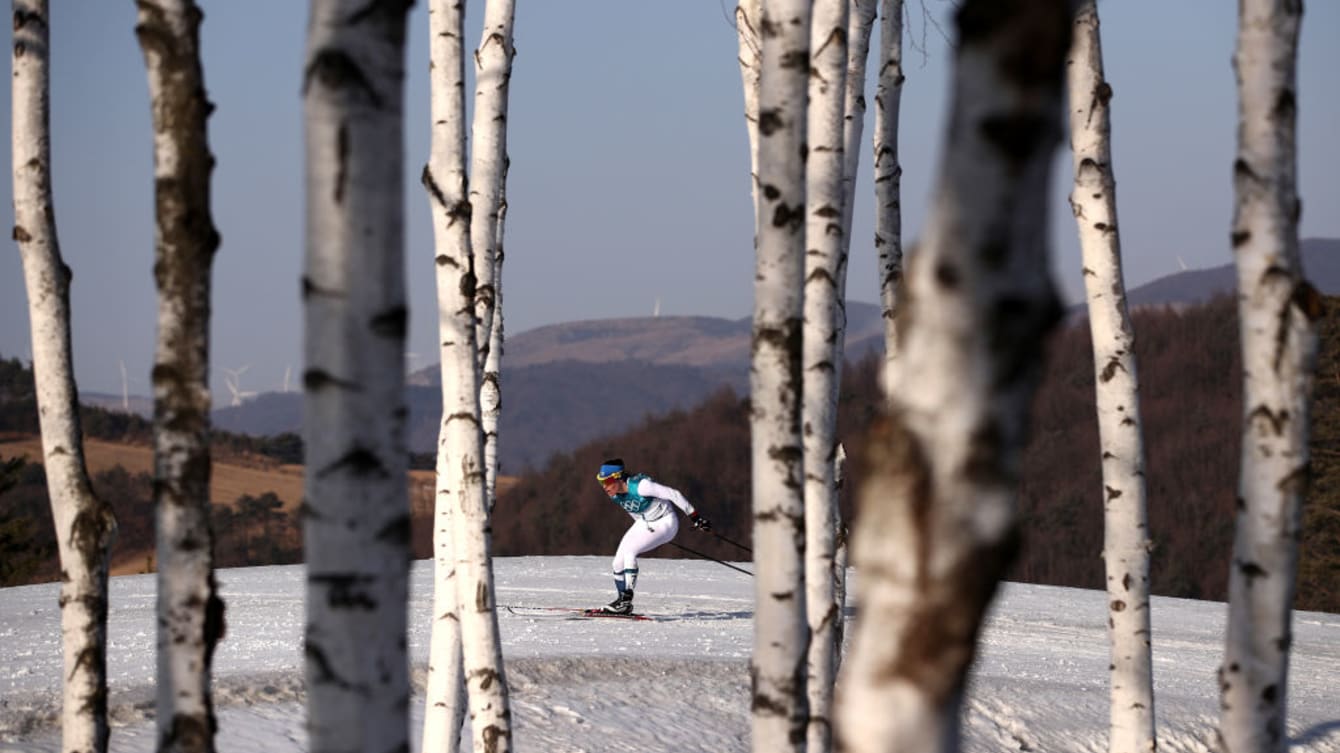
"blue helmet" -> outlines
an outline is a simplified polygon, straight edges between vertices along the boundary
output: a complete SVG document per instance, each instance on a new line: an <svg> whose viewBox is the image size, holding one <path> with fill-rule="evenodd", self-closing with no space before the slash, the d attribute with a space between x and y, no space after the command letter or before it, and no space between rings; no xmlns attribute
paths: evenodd
<svg viewBox="0 0 1340 753"><path fill-rule="evenodd" d="M624 462L621 458L614 458L604 461L600 467L596 477L598 481L602 482L613 479L622 479L626 474Z"/></svg>

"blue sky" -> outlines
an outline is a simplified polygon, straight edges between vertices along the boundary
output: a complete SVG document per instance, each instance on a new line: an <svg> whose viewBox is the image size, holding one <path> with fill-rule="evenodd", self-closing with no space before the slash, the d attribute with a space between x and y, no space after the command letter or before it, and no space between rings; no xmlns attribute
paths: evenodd
<svg viewBox="0 0 1340 753"><path fill-rule="evenodd" d="M652 314L746 317L752 309L753 256L747 147L730 1L631 2L627 0L519 0L509 134L511 165L504 284L506 329L512 335L547 323ZM217 108L209 123L215 158L214 217L224 239L214 265L213 382L218 402L227 404L223 370L251 366L240 380L244 390L278 390L287 368L301 370L302 158L300 79L308 4L294 0L206 0L202 41L207 91ZM52 140L56 218L63 255L75 273L72 295L76 371L82 391L121 392L120 361L125 360L131 393L148 394L154 335L152 152L146 76L134 34L135 4L124 0L61 0L52 3ZM1231 59L1236 29L1236 3L1199 0L1101 2L1106 73L1113 86L1114 157L1127 284L1133 286L1178 270L1227 264L1237 106ZM1307 4L1300 57L1300 184L1303 237L1340 237L1340 94L1333 75L1340 67L1340 2L1321 0ZM419 174L428 149L427 11L422 0L412 10L408 56L406 185L411 367L436 361L432 232ZM937 163L950 59L946 43L911 2L900 137L906 246L919 234ZM876 301L868 118L855 215L848 293L853 300ZM1052 218L1054 273L1066 297L1081 300L1079 249L1068 205L1069 153L1058 151ZM0 355L29 358L26 300L17 248L0 255ZM483 2L469 0L466 24L471 48L478 40ZM948 2L925 0L942 29L951 29ZM0 181L0 199L12 214L11 180ZM9 122L8 86L0 107Z"/></svg>

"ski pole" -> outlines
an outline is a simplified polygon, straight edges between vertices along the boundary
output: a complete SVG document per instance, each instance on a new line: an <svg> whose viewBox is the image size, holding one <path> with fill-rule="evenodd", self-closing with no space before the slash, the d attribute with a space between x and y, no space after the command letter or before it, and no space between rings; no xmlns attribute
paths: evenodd
<svg viewBox="0 0 1340 753"><path fill-rule="evenodd" d="M712 561L747 575L753 577L753 573L731 564L707 555L674 542L669 542L674 546L686 552L706 560Z"/></svg>
<svg viewBox="0 0 1340 753"><path fill-rule="evenodd" d="M732 545L752 555L752 549L736 542L709 529L708 532L724 542Z"/></svg>

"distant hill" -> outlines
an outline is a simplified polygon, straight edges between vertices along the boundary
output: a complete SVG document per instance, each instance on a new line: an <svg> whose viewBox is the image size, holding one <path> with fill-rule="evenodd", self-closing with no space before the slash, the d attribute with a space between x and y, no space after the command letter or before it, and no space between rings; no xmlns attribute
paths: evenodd
<svg viewBox="0 0 1340 753"><path fill-rule="evenodd" d="M540 466L553 454L597 437L621 431L651 415L689 409L725 386L742 395L747 392L751 321L705 317L648 317L587 321L545 326L515 335L505 345L502 392L503 398L501 465L506 474ZM216 409L213 414L214 426L225 431L264 435L300 431L302 402L300 393L266 393L241 405ZM410 374L407 398L409 407L408 442L413 452L434 452L440 419L439 366L435 365ZM848 304L848 355L854 359L882 346L882 326L877 306L855 302Z"/></svg>
<svg viewBox="0 0 1340 753"><path fill-rule="evenodd" d="M143 418L151 418L153 413L153 398L140 395L117 395L109 393L91 392L85 392L81 390L79 394L79 403L86 405L90 405L112 411L117 411L137 415Z"/></svg>
<svg viewBox="0 0 1340 753"><path fill-rule="evenodd" d="M519 473L543 463L553 452L568 451L586 441L635 426L644 416L691 408L724 386L743 396L747 391L751 320L704 317L641 317L571 322L540 327L508 337L503 365L502 465L506 473ZM1210 269L1184 271L1129 290L1128 299L1133 307L1198 304L1236 288L1235 270L1232 263ZM215 426L223 430L260 435L301 431L301 394L267 393L236 407L221 408L214 413ZM408 375L409 442L412 452L434 451L440 415L439 367L435 364ZM1326 295L1340 295L1340 239L1305 239L1301 245L1307 277ZM882 349L882 322L877 305L849 301L846 355L853 362Z"/></svg>
<svg viewBox="0 0 1340 753"><path fill-rule="evenodd" d="M1188 270L1157 279L1128 291L1127 300L1129 306L1168 305L1181 305L1206 302L1216 295L1231 292L1237 288L1236 267L1232 262L1208 269ZM1303 239L1300 244L1304 273L1313 286L1326 295L1340 295L1340 239Z"/></svg>

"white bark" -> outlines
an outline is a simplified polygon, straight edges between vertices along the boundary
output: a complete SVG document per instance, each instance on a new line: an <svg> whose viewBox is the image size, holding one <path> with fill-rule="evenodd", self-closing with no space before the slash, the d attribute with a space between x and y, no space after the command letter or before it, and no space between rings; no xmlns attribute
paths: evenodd
<svg viewBox="0 0 1340 753"><path fill-rule="evenodd" d="M878 259L881 312L885 327L885 389L888 396L888 377L899 348L897 322L900 286L903 274L903 255L901 233L901 168L898 150L898 134L901 94L904 78L902 66L903 0L883 0L880 43L880 65L877 84L874 138L874 181L876 198L875 243Z"/></svg>
<svg viewBox="0 0 1340 753"><path fill-rule="evenodd" d="M512 60L515 54L513 39L514 0L487 0L484 8L483 31L480 43L474 54L476 86L470 149L470 177L469 196L472 207L471 243L475 261L476 287L475 291L476 345L482 349L490 346L496 299L498 264L496 244L506 158L506 127ZM482 353L478 362L481 368L487 359L487 353Z"/></svg>
<svg viewBox="0 0 1340 753"><path fill-rule="evenodd" d="M1109 752L1134 753L1156 749L1149 601L1150 540L1148 531L1144 457L1133 327L1128 314L1122 270L1115 178L1111 161L1109 103L1113 92L1104 77L1098 14L1095 0L1086 0L1076 13L1072 46L1067 67L1070 132L1075 174L1070 201L1077 224L1082 253L1096 378L1095 387L1101 455L1104 513L1104 557L1111 643Z"/></svg>
<svg viewBox="0 0 1340 753"><path fill-rule="evenodd" d="M1301 208L1296 185L1296 59L1302 8L1297 0L1244 0L1240 4L1239 33L1234 61L1239 93L1238 153L1234 164L1235 209L1231 236L1238 269L1240 330L1243 350L1243 435L1235 541L1229 581L1229 610L1225 658L1221 670L1221 748L1227 753L1260 753L1286 750L1288 664L1302 499L1309 481L1310 404L1317 347L1316 319L1322 314L1320 296L1304 278L1299 251L1297 224Z"/></svg>
<svg viewBox="0 0 1340 753"><path fill-rule="evenodd" d="M1010 14L997 13L996 0L971 0L960 6L951 114L938 186L925 237L907 272L907 296L899 315L901 348L893 365L889 412L867 439L870 456L853 545L859 610L838 690L836 734L840 751L957 751L963 694L982 618L1016 547L1015 495L1029 403L1040 372L1042 340L1061 311L1048 274L1046 213L1052 153L1060 135L1063 68L1070 32L1067 0L1023 4Z"/></svg>
<svg viewBox="0 0 1340 753"><path fill-rule="evenodd" d="M489 475L480 420L482 403L495 415L500 408L496 370L498 363L487 350L501 341L500 290L501 254L498 248L506 170L506 124L513 49L514 0L488 0L484 8L483 35L474 56L476 64L476 96L471 134L469 200L471 211L470 242L476 277L474 293L477 379L471 427L477 436L473 458L454 458L465 478L464 491L457 496L453 530L458 605L474 750L504 753L513 746L510 707L496 612L489 522L491 498L487 496ZM491 363L495 369L491 379L481 371Z"/></svg>
<svg viewBox="0 0 1340 753"><path fill-rule="evenodd" d="M842 238L843 252L838 266L837 287L842 293L842 314L835 322L834 336L839 348L834 360L833 386L840 390L845 354L845 335L846 329L845 294L851 248L851 231L854 214L855 191L861 153L860 146L867 107L864 92L870 39L876 14L876 0L850 0L847 31L848 45L843 117L843 175ZM832 642L837 648L836 663L840 665L845 624L840 617L845 604L847 551L846 524L842 518L840 507L835 503L832 508L833 546L833 587L832 600L838 611L838 618L832 622ZM841 474L845 455L838 444L834 465L834 490L840 490L842 486ZM830 707L830 743L831 747L831 711Z"/></svg>
<svg viewBox="0 0 1340 753"><path fill-rule="evenodd" d="M764 0L760 33L762 43L759 98L758 220L750 386L751 396L752 491L754 520L756 617L754 626L752 727L754 751L804 750L807 709L805 671L807 634L804 583L803 455L800 436L802 303L804 264L806 113L811 5L803 0Z"/></svg>
<svg viewBox="0 0 1340 753"><path fill-rule="evenodd" d="M739 0L735 14L739 53L738 58L742 80L744 111L750 151L750 182L755 214L755 228L757 233L758 217L758 126L759 78L762 40L759 35L759 26L762 20L762 0Z"/></svg>
<svg viewBox="0 0 1340 753"><path fill-rule="evenodd" d="M368 4L362 0L324 0L311 3L303 87L307 178L307 238L303 293L305 308L305 544L308 576L305 648L309 738L311 751L376 751L408 749L409 685L406 628L409 514L404 426L404 342L407 324L404 262L403 99L406 4Z"/></svg>
<svg viewBox="0 0 1340 753"><path fill-rule="evenodd" d="M847 39L848 58L845 86L843 148L843 210L842 225L845 249L850 252L852 223L854 214L855 195L860 157L860 147L867 108L865 89L869 45L875 19L878 0L849 0ZM846 266L844 262L844 284Z"/></svg>
<svg viewBox="0 0 1340 753"><path fill-rule="evenodd" d="M502 274L505 255L504 250L504 236L507 205L505 193L506 178L504 174L502 195L497 214L497 223L495 280L495 308L493 325L490 329L490 341L484 363L480 394L480 404L484 445L485 490L490 517L497 501L497 481L500 463L499 446L499 429L502 405L500 369L505 337Z"/></svg>
<svg viewBox="0 0 1340 753"><path fill-rule="evenodd" d="M803 510L805 525L805 600L809 633L806 689L808 694L807 751L818 753L831 749L831 707L838 652L835 625L841 614L834 600L834 563L837 497L834 475L836 444L837 381L842 354L842 323L845 318L843 275L847 243L844 228L844 108L846 99L848 0L821 0L812 6L807 122L805 261L803 300L803 333L802 438L804 479Z"/></svg>
<svg viewBox="0 0 1340 753"><path fill-rule="evenodd" d="M429 5L431 133L430 158L423 175L434 226L441 380L443 410L436 466L433 542L434 556L434 593L429 661L426 680L422 750L452 753L460 749L462 726L468 702L465 691L453 537L458 497L479 491L469 487L465 469L479 461L480 441L478 424L474 300L474 267L470 244L470 209L467 196L464 89L463 4L449 0L432 0Z"/></svg>
<svg viewBox="0 0 1340 753"><path fill-rule="evenodd" d="M138 3L137 36L145 58L154 130L156 229L155 277L159 294L156 355L153 372L158 605L157 729L159 751L214 751L215 720L211 692L212 655L223 633L223 605L214 580L212 535L209 522L210 447L209 347L211 266L220 239L210 216L210 178L214 162L207 143L207 119L214 106L206 99L199 49L200 8L191 0L149 0Z"/></svg>
<svg viewBox="0 0 1340 753"><path fill-rule="evenodd" d="M108 554L117 525L110 507L92 492L84 457L76 387L73 375L69 291L72 274L60 255L52 202L49 114L49 17L47 0L15 0L13 7L13 35L11 93L14 235L22 260L28 304L33 366L45 471L61 567L60 608L64 683L60 721L63 753L105 753L108 743L106 658Z"/></svg>

